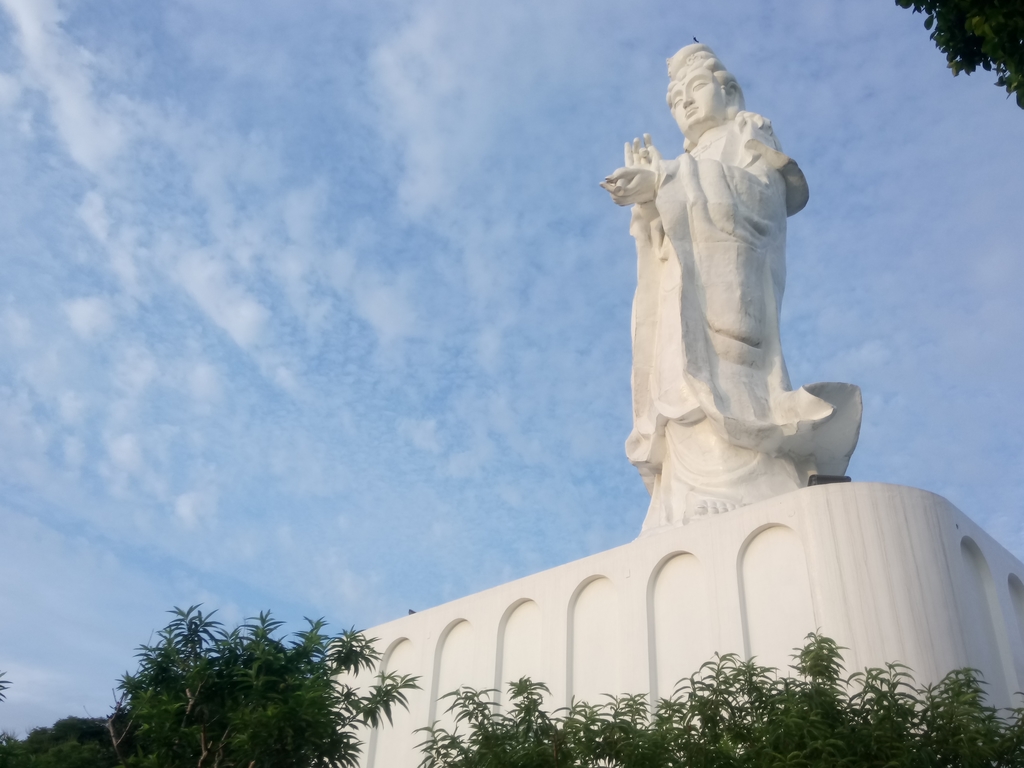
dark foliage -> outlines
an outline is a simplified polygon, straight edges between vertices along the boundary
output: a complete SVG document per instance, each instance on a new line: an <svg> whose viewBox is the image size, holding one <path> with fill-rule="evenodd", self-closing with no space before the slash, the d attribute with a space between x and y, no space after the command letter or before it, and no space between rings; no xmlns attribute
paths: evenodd
<svg viewBox="0 0 1024 768"><path fill-rule="evenodd" d="M946 54L948 64L954 75L964 72L970 74L979 67L997 74L996 84L1006 88L1008 94L1015 95L1018 106L1024 109L1024 0L895 0L898 6L925 14L925 25L939 50Z"/></svg>
<svg viewBox="0 0 1024 768"><path fill-rule="evenodd" d="M954 671L936 686L916 687L907 669L895 664L845 677L839 648L829 639L813 634L795 657L794 675L781 678L776 671L727 655L711 660L652 711L645 696L610 697L605 704L574 703L572 707L548 715L543 706L544 686L524 679L510 685L510 707L500 712L490 691L463 689L450 695L456 724L452 731L428 728L423 768L781 768L785 766L820 768L1024 768L1024 718L1021 711L999 712L985 705L982 685L971 670Z"/></svg>
<svg viewBox="0 0 1024 768"><path fill-rule="evenodd" d="M119 764L108 733L105 718L91 718L68 717L58 721L52 726L33 729L24 740L19 740L8 734L0 737L0 768L111 768Z"/></svg>

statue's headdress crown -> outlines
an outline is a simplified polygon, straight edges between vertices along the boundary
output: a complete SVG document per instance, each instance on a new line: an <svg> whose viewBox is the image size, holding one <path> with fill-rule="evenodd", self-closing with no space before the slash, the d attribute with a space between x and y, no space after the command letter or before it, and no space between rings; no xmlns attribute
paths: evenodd
<svg viewBox="0 0 1024 768"><path fill-rule="evenodd" d="M684 47L667 60L669 77L673 81L682 81L693 69L704 68L712 70L719 69L724 70L724 66L709 46L699 43L695 43Z"/></svg>

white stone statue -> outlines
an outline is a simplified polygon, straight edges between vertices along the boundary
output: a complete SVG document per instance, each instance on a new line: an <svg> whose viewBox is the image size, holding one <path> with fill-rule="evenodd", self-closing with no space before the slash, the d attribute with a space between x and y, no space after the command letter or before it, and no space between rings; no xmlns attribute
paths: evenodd
<svg viewBox="0 0 1024 768"><path fill-rule="evenodd" d="M745 109L741 87L708 46L696 44L684 47L669 60L668 104L685 138L683 155L673 160L664 160L647 135L625 146L625 164L602 183L618 205L633 205L630 230L638 250L638 283L633 306L633 395L634 427L626 443L627 456L638 469L652 497L643 530L682 522L695 515L722 512L806 486L811 474L843 475L858 439L862 405L858 386L825 382L792 390L781 349L779 322L785 279L786 219L807 205L807 183L797 164L784 154L768 120Z"/></svg>

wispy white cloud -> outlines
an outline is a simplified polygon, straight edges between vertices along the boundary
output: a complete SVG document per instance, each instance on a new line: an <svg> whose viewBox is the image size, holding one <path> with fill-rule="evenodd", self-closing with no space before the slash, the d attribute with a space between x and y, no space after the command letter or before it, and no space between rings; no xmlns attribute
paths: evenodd
<svg viewBox="0 0 1024 768"><path fill-rule="evenodd" d="M189 529L194 529L216 513L216 496L208 492L191 491L180 495L174 501L174 511L179 520Z"/></svg>
<svg viewBox="0 0 1024 768"><path fill-rule="evenodd" d="M82 339L88 341L108 333L113 327L112 313L106 300L98 297L87 297L70 300L64 303L63 308L73 331Z"/></svg>
<svg viewBox="0 0 1024 768"><path fill-rule="evenodd" d="M216 368L206 362L198 362L190 370L187 377L189 390L195 400L202 404L213 404L220 400L223 394L221 378Z"/></svg>
<svg viewBox="0 0 1024 768"><path fill-rule="evenodd" d="M423 420L405 420L401 422L401 429L416 448L436 454L442 451L437 432L437 422L433 419L425 419Z"/></svg>
<svg viewBox="0 0 1024 768"><path fill-rule="evenodd" d="M90 171L97 172L122 148L129 129L122 116L115 115L97 103L94 97L90 73L94 63L94 54L72 43L61 28L66 16L55 0L4 0L3 6L16 26L19 44L25 67L25 81L45 92L50 104L54 125L74 160Z"/></svg>
<svg viewBox="0 0 1024 768"><path fill-rule="evenodd" d="M18 80L14 77L6 73L0 73L0 109L10 109L17 101L21 93L21 86Z"/></svg>
<svg viewBox="0 0 1024 768"><path fill-rule="evenodd" d="M260 342L269 314L268 310L249 294L237 280L233 280L225 263L201 251L193 251L182 256L177 269L178 277L185 288L212 320L230 335L240 347L247 348Z"/></svg>

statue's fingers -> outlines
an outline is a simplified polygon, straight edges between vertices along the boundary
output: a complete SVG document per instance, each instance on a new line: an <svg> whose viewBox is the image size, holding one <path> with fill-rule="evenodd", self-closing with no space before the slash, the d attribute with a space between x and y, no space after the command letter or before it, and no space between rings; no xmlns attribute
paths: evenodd
<svg viewBox="0 0 1024 768"><path fill-rule="evenodd" d="M653 148L652 136L648 133L643 134L644 147L649 149Z"/></svg>
<svg viewBox="0 0 1024 768"><path fill-rule="evenodd" d="M605 178L605 181L615 185L620 185L624 179L629 177L630 168L620 168Z"/></svg>
<svg viewBox="0 0 1024 768"><path fill-rule="evenodd" d="M640 139L636 138L633 143L633 151L637 166L646 166L648 163L648 155L646 147L642 143Z"/></svg>
<svg viewBox="0 0 1024 768"><path fill-rule="evenodd" d="M632 145L628 142L626 142L624 152L625 167L633 167L635 160Z"/></svg>

